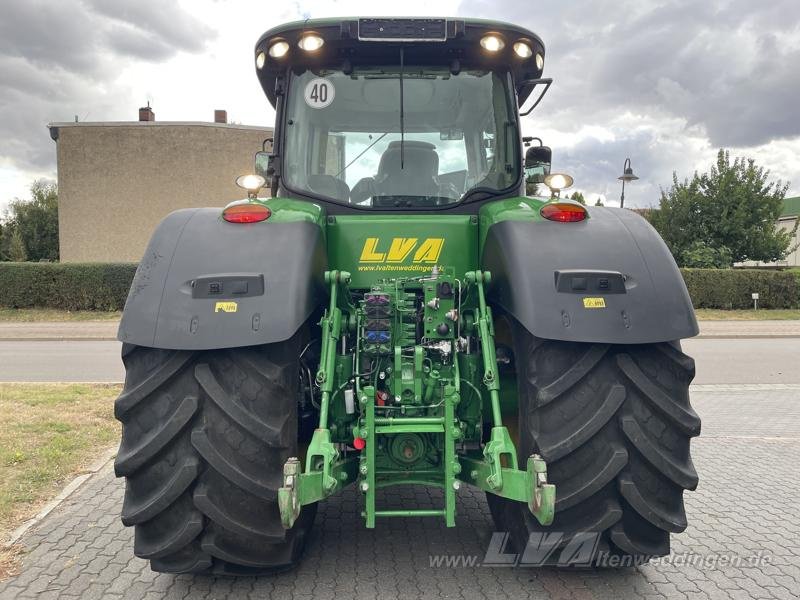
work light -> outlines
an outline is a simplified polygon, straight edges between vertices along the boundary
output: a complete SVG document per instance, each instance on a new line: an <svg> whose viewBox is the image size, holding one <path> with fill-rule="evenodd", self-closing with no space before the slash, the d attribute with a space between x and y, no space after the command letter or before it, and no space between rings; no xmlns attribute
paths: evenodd
<svg viewBox="0 0 800 600"><path fill-rule="evenodd" d="M278 41L271 45L269 49L269 55L274 58L281 58L287 54L289 50L289 44L284 41Z"/></svg>
<svg viewBox="0 0 800 600"><path fill-rule="evenodd" d="M314 34L307 34L302 37L298 43L298 46L303 50L309 52L314 52L318 50L323 46L324 42L323 38L318 35Z"/></svg>
<svg viewBox="0 0 800 600"><path fill-rule="evenodd" d="M236 185L250 192L254 193L261 189L265 185L266 181L264 177L259 175L249 174L247 175L242 175L236 179Z"/></svg>
<svg viewBox="0 0 800 600"><path fill-rule="evenodd" d="M530 45L526 42L522 41L517 41L513 46L514 51L520 58L527 59L533 55L533 51Z"/></svg>
<svg viewBox="0 0 800 600"><path fill-rule="evenodd" d="M505 46L505 42L499 35L495 34L488 34L480 39L480 45L486 50L493 53L502 50Z"/></svg>
<svg viewBox="0 0 800 600"><path fill-rule="evenodd" d="M558 173L554 173L546 176L544 179L544 183L553 191L559 191L573 186L574 180L570 175Z"/></svg>

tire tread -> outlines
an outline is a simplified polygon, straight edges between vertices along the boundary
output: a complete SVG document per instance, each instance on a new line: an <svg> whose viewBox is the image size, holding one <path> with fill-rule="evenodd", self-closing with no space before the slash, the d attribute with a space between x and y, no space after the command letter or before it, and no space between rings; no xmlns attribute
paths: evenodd
<svg viewBox="0 0 800 600"><path fill-rule="evenodd" d="M124 427L114 471L127 479L121 517L124 525L135 527L134 554L150 561L152 570L170 573L201 573L231 575L254 575L293 567L301 555L308 530L313 524L315 504L305 508L294 527L287 531L282 527L276 499L285 460L297 452L297 379L301 333L284 342L265 346L192 352L175 351L126 345L122 351L127 373L125 387L115 403L115 414Z"/></svg>
<svg viewBox="0 0 800 600"><path fill-rule="evenodd" d="M571 343L536 339L520 326L513 328L519 387L520 461L537 452L548 462L549 482L556 484L556 513L552 526L541 527L524 506L488 493L490 508L498 528L511 534L512 544L518 552L526 545L530 532L562 531L565 541L586 530L600 534L598 547L612 554L642 561L669 553L669 535L685 530L687 524L682 494L697 487L698 478L689 453L690 439L700 433L700 419L688 402L688 387L695 373L694 361L673 344L622 345Z"/></svg>

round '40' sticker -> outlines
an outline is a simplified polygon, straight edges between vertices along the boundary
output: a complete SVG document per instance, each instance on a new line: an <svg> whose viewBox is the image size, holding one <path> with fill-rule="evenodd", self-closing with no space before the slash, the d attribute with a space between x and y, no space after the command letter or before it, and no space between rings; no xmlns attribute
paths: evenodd
<svg viewBox="0 0 800 600"><path fill-rule="evenodd" d="M328 107L334 99L335 95L335 89L333 84L330 80L323 78L315 78L306 85L304 93L304 98L307 105L316 109L320 109Z"/></svg>

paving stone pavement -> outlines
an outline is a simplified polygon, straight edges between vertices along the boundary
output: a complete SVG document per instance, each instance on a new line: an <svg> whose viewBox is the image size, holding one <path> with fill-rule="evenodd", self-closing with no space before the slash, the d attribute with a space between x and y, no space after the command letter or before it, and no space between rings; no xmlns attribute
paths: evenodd
<svg viewBox="0 0 800 600"><path fill-rule="evenodd" d="M371 532L362 526L359 495L351 491L322 503L305 558L296 570L272 577L234 579L157 574L132 554L132 530L122 527L118 517L124 489L108 465L20 540L27 550L21 575L0 584L0 599L50 598L213 599L278 597L286 599L371 598L573 598L577 600L644 598L728 599L800 597L800 487L797 476L800 459L800 385L764 386L701 386L694 390L693 403L703 419L704 434L693 442L693 456L701 479L698 491L686 494L686 510L690 525L684 533L673 536L673 561L621 569L566 570L522 568L492 568L479 566L494 530L483 494L463 488L459 493L458 527L449 530L434 520L388 520ZM401 506L440 504L441 500L433 491L396 489L393 499ZM477 566L431 567L431 558L443 555L477 557Z"/></svg>

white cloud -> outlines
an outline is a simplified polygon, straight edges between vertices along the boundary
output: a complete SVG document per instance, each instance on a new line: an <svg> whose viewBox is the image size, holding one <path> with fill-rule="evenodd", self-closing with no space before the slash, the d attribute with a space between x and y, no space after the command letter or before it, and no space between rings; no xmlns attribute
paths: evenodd
<svg viewBox="0 0 800 600"><path fill-rule="evenodd" d="M601 194L618 203L622 165L628 155L641 179L626 188L626 206L649 206L658 202L660 187L669 187L675 170L682 179L696 170L706 171L714 161L718 147L726 147L734 155L751 157L778 177L791 182L790 194L800 194L800 79L800 58L800 5L794 0L774 0L766 4L740 0L709 0L701 3L687 0L573 0L568 3L551 0L539 0L534 10L522 11L516 0L463 0L461 10L472 15L509 21L529 27L543 37L547 50L545 75L555 79L552 89L536 111L524 121L526 133L542 137L554 150L554 168L573 171L578 189Z"/></svg>
<svg viewBox="0 0 800 600"><path fill-rule="evenodd" d="M51 121L72 121L75 116L90 121L136 120L138 107L150 100L158 120L212 120L214 108L227 108L229 120L254 125L272 125L275 116L256 79L251 56L256 41L264 31L281 23L306 18L380 15L386 8L363 0L336 0L328 2L299 1L279 3L250 0L141 0L122 3L100 0L83 3L76 0L64 0L56 4L26 0L9 0L0 24L0 110L7 121L0 132L6 146L0 149L0 210L13 197L26 197L32 180L44 176L55 178L56 145L50 139L45 125ZM397 16L456 14L458 0L446 0L436 3L410 0L390 9ZM12 29L20 33L15 39L9 36Z"/></svg>
<svg viewBox="0 0 800 600"><path fill-rule="evenodd" d="M571 171L576 177L576 188L617 202L619 195L618 176L628 155L641 179L626 189L626 203L643 206L657 202L659 187L670 185L673 169L682 177L711 166L718 144L752 157L778 177L792 182L791 192L800 193L800 68L800 33L796 26L800 10L795 0L779 0L760 4L745 0L715 0L701 3L678 0L659 4L649 1L576 0L568 3L540 0L531 11L516 0L447 0L437 3L410 0L390 7L362 0L298 1L278 3L249 0L141 0L124 4L107 0L5 0L0 27L0 136L0 207L14 196L26 196L30 183L39 176L55 177L55 146L44 125L51 120L135 120L137 108L150 99L159 120L211 120L214 108L226 108L231 121L260 125L271 124L275 116L253 74L251 55L256 39L266 30L284 21L330 16L407 15L454 15L499 18L529 26L543 37L548 49L545 75L556 78L552 91L525 124L525 133L542 137L554 150L554 168Z"/></svg>

